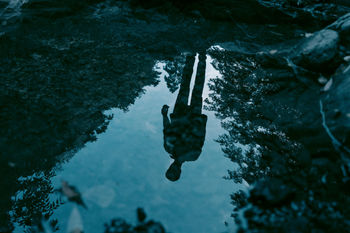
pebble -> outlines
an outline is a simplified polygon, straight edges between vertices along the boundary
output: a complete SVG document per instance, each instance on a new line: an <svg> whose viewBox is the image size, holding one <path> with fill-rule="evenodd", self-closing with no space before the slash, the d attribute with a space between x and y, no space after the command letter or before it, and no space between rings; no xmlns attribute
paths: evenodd
<svg viewBox="0 0 350 233"><path fill-rule="evenodd" d="M313 34L314 33L306 33L303 35L307 38L311 37Z"/></svg>
<svg viewBox="0 0 350 233"><path fill-rule="evenodd" d="M42 56L36 53L34 53L31 55L33 59L38 60L42 57Z"/></svg>
<svg viewBox="0 0 350 233"><path fill-rule="evenodd" d="M328 80L323 76L322 75L318 78L318 82L323 85L325 85L326 84Z"/></svg>
<svg viewBox="0 0 350 233"><path fill-rule="evenodd" d="M331 78L326 84L323 89L324 93L325 92L329 91L333 83L333 79Z"/></svg>
<svg viewBox="0 0 350 233"><path fill-rule="evenodd" d="M276 54L278 51L279 50L271 50L268 52L272 55Z"/></svg>

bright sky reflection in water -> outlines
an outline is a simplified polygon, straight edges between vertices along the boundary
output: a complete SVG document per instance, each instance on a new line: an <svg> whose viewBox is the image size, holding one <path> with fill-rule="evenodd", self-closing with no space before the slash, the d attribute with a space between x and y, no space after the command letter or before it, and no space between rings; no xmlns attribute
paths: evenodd
<svg viewBox="0 0 350 233"><path fill-rule="evenodd" d="M161 81L157 87L147 87L146 91L126 113L116 109L109 111L115 115L106 132L98 136L97 142L89 143L74 156L68 163L63 165L62 169L53 180L55 187L59 187L61 179L67 180L71 184L77 186L81 192L89 209L85 210L79 207L85 233L103 233L103 224L116 217L121 217L130 222L136 222L135 211L137 207L143 207L150 218L161 222L169 232L180 233L196 232L211 233L227 231L224 222L233 222L230 216L233 207L230 203L230 194L237 189L233 182L222 178L233 164L223 154L218 143L214 141L222 131L220 124L212 112L203 111L208 117L206 139L202 153L198 160L193 162L187 162L183 165L182 174L180 180L174 183L166 180L165 173L172 160L171 160L163 147L162 118L160 111L163 104L168 104L172 110L178 93L171 94L168 90L164 81L165 71L160 76ZM73 204L67 203L58 208L52 216L58 218L61 229L60 232L66 232L69 218L74 206ZM208 56L207 60L206 81L220 75L212 66ZM205 85L203 99L207 98L209 91L207 85ZM163 63L157 63L156 67L161 70Z"/></svg>

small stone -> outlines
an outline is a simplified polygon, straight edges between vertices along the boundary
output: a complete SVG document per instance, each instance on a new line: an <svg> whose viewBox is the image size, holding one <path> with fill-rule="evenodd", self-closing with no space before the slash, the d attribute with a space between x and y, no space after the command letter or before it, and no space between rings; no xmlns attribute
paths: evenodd
<svg viewBox="0 0 350 233"><path fill-rule="evenodd" d="M324 93L325 92L329 91L333 84L333 79L331 78L326 84L323 88Z"/></svg>
<svg viewBox="0 0 350 233"><path fill-rule="evenodd" d="M342 113L341 112L339 109L335 109L333 110L334 114L334 118L336 118L340 117Z"/></svg>
<svg viewBox="0 0 350 233"><path fill-rule="evenodd" d="M272 55L276 54L278 51L279 50L271 50L268 52Z"/></svg>
<svg viewBox="0 0 350 233"><path fill-rule="evenodd" d="M314 33L306 33L303 35L307 38L311 37L313 34Z"/></svg>
<svg viewBox="0 0 350 233"><path fill-rule="evenodd" d="M16 164L12 162L8 162L8 166L12 168L13 168L17 165Z"/></svg>
<svg viewBox="0 0 350 233"><path fill-rule="evenodd" d="M293 202L291 204L291 208L296 211L299 209L297 205Z"/></svg>
<svg viewBox="0 0 350 233"><path fill-rule="evenodd" d="M347 73L350 69L350 64L348 67L343 70L343 74Z"/></svg>
<svg viewBox="0 0 350 233"><path fill-rule="evenodd" d="M341 31L346 32L350 31L350 19L349 19L343 23L341 27Z"/></svg>
<svg viewBox="0 0 350 233"><path fill-rule="evenodd" d="M38 60L42 57L42 56L36 53L34 53L31 55L33 59Z"/></svg>
<svg viewBox="0 0 350 233"><path fill-rule="evenodd" d="M328 80L323 76L322 75L318 78L318 82L322 85L325 85L326 84Z"/></svg>
<svg viewBox="0 0 350 233"><path fill-rule="evenodd" d="M345 60L343 61L350 62L350 56L345 56L343 59Z"/></svg>
<svg viewBox="0 0 350 233"><path fill-rule="evenodd" d="M350 113L347 113L346 116L348 118L350 118Z"/></svg>

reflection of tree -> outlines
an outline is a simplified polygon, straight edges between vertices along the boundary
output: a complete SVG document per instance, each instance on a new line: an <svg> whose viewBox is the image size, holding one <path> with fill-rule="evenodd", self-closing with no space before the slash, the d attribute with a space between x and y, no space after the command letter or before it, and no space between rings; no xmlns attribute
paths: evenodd
<svg viewBox="0 0 350 233"><path fill-rule="evenodd" d="M168 88L171 93L174 93L179 87L181 83L182 78L182 73L185 63L185 56L178 56L171 60L164 62L166 63L164 69L168 74L164 78L166 82Z"/></svg>
<svg viewBox="0 0 350 233"><path fill-rule="evenodd" d="M151 220L145 221L146 217L146 215L142 208L138 208L137 211L138 216L138 220L137 224L133 225L128 223L123 219L119 218L115 219L112 219L109 224L105 224L105 233L164 233L166 232L164 228L161 223Z"/></svg>
<svg viewBox="0 0 350 233"><path fill-rule="evenodd" d="M23 23L0 38L0 56L1 60L0 73L0 146L2 150L0 175L8 179L0 181L4 191L0 193L0 231L10 231L7 226L12 224L9 214L17 205L30 202L12 202L11 198L20 190L25 190L31 186L17 187L18 177L30 177L34 174L53 174L52 170L68 159L87 142L96 140L97 134L104 132L111 118L103 112L114 107L127 111L128 107L144 92L143 87L158 84L157 76L152 70L155 60L162 60L174 57L182 51L197 50L198 46L208 47L208 43L202 43L203 34L217 36L207 28L214 28L211 24L204 30L202 25L209 25L202 22L194 24L192 19L184 19L183 15L173 15L172 22L167 24L164 15L145 14L135 11L135 16L129 8L121 11L119 7L109 7L110 2L72 12L81 1L72 1L65 7L66 1L60 2L30 1L24 6ZM66 16L55 18L55 14L51 15L53 6L59 10L63 7L68 10L59 16ZM106 17L95 17L92 11L102 14L104 9L111 9ZM169 86L172 91L176 90L177 75L174 73L170 82L175 84ZM176 68L180 67L182 57L177 57L173 64ZM31 212L39 212L40 206L33 206ZM38 196L34 193L27 198L35 200ZM172 68L169 62L169 74ZM49 192L50 188L45 188L45 192ZM21 214L30 214L27 210ZM49 187L49 182L42 185ZM43 193L42 200L47 197ZM124 4L118 1L116 5ZM97 2L93 0L86 2Z"/></svg>
<svg viewBox="0 0 350 233"><path fill-rule="evenodd" d="M53 193L52 185L50 179L52 174L34 174L32 177L22 178L18 181L18 187L16 199L12 202L14 207L12 216L13 220L23 226L34 226L39 224L46 219L49 219L55 209L59 207L59 205L64 204L60 200L52 201L49 195ZM54 225L55 220L49 221Z"/></svg>
<svg viewBox="0 0 350 233"><path fill-rule="evenodd" d="M270 103L265 99L265 95L273 91L275 87L261 78L263 74L254 58L232 54L220 58L221 64L216 64L224 76L222 79L213 79L210 88L216 91L211 96L212 101L209 105L209 110L217 111L217 116L223 121L222 126L231 133L220 136L219 141L223 147L224 151L233 161L238 162L241 166L240 176L236 171L230 174L239 182L243 177L249 184L262 175L266 175L269 170L268 165L263 163L260 159L262 155L261 150L274 151L278 146L281 153L288 153L296 148L288 143L288 138L281 132L277 128L275 124L277 114L270 113L273 118L267 117L263 114ZM260 168L261 175L244 171L249 168ZM244 149L239 145L245 145Z"/></svg>
<svg viewBox="0 0 350 233"><path fill-rule="evenodd" d="M68 159L87 142L96 140L97 134L104 132L111 117L102 112L112 108L117 108L127 111L128 107L144 92L143 88L148 85L154 85L158 83L157 76L152 69L155 57L134 44L123 42L116 42L113 33L106 36L106 29L101 33L101 27L97 31L97 25L90 24L96 31L85 32L86 23L79 21L69 21L65 20L52 22L40 21L39 28L37 23L28 23L0 39L0 55L2 62L0 69L0 133L1 163L0 176L7 179L1 179L0 226L0 232L10 232L12 227L10 222L15 221L25 225L30 225L30 219L40 213L50 215L57 204L51 203L48 198L52 188L49 178L54 174L54 168ZM19 177L31 177L35 174L41 174L38 178L17 183ZM14 202L10 199L17 194L24 196ZM14 214L12 221L10 212Z"/></svg>
<svg viewBox="0 0 350 233"><path fill-rule="evenodd" d="M233 214L237 223L241 223L240 213L243 212L248 223L248 230L263 232L307 232L313 230L324 232L332 232L347 231L350 223L346 221L350 215L350 203L347 174L342 171L347 168L333 147L329 139L322 128L318 105L319 97L318 87L311 83L305 84L304 75L311 75L306 72L299 74L297 78L282 59L265 54L259 54L255 56L243 56L226 52L215 52L211 54L215 59L214 65L219 68L224 77L211 81L210 88L213 92L207 106L208 110L213 110L222 121L222 126L227 132L218 139L226 156L239 165L238 169L229 172L228 178L240 183L246 182L252 186L249 193L242 191L234 193L231 197L236 208Z"/></svg>
<svg viewBox="0 0 350 233"><path fill-rule="evenodd" d="M1 200L0 205L0 232L12 232L12 226L11 222L15 222L22 226L35 226L41 223L42 220L49 219L55 209L63 203L59 200L53 200L50 196L53 192L52 185L50 179L52 175L51 173L34 174L29 177L22 177L18 178L18 171L16 172L17 168L12 165L9 167L7 163L2 163L1 170L1 175L4 179L1 183L2 191L0 195ZM51 219L50 222L55 230L57 221L57 220ZM29 228L25 227L25 229L30 230Z"/></svg>

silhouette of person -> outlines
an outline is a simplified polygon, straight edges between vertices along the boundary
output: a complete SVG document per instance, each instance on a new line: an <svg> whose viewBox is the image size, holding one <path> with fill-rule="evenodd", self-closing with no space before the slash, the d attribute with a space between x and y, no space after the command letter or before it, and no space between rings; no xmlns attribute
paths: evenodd
<svg viewBox="0 0 350 233"><path fill-rule="evenodd" d="M166 177L171 181L175 181L179 179L181 174L181 167L184 162L197 160L200 156L205 139L207 116L202 113L202 95L205 79L206 55L204 51L199 54L199 61L194 86L192 93L190 105L188 105L188 101L190 90L190 85L193 68L195 60L194 56L189 55L186 57L186 61L182 76L181 86L177 97L173 112L168 119L168 110L169 106L164 105L162 109L163 120L164 148L174 160L166 172Z"/></svg>

